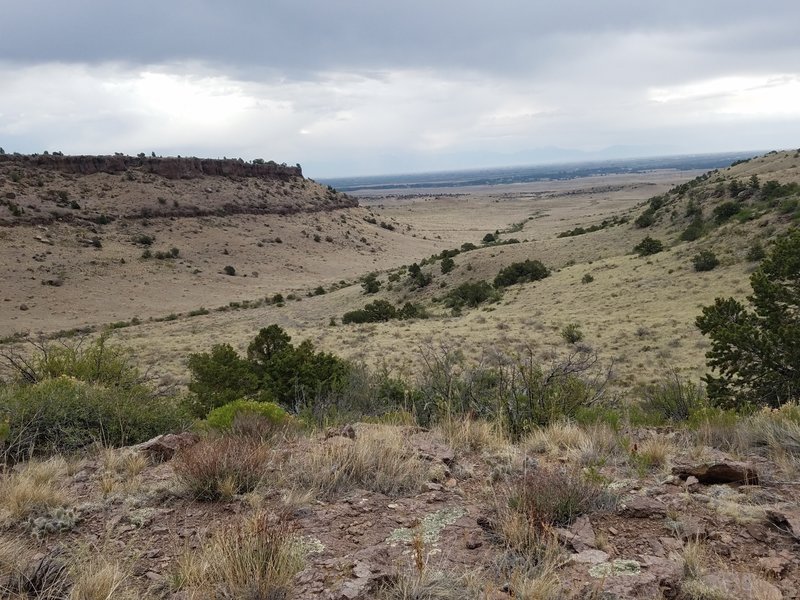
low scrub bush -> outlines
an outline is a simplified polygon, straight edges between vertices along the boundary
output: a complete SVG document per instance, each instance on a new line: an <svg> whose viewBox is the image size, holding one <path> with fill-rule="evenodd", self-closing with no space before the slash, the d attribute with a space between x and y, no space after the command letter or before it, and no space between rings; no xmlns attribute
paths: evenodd
<svg viewBox="0 0 800 600"><path fill-rule="evenodd" d="M530 525L535 528L541 529L551 526L563 527L573 523L579 516L614 507L616 499L603 485L585 478L582 473L568 470L552 469L542 467L529 472L517 480L511 487L508 498L509 508L523 514Z"/></svg>
<svg viewBox="0 0 800 600"><path fill-rule="evenodd" d="M272 402L262 402L240 399L214 409L210 412L204 421L208 427L219 432L230 432L239 419L248 416L256 417L258 421L263 421L265 431L277 431L287 426L291 418L289 414L280 406ZM238 426L243 427L241 421Z"/></svg>
<svg viewBox="0 0 800 600"><path fill-rule="evenodd" d="M494 283L495 287L505 287L519 283L525 283L540 280L546 277L550 274L548 269L538 260L524 260L526 261L514 263L502 269L494 279Z"/></svg>
<svg viewBox="0 0 800 600"><path fill-rule="evenodd" d="M199 500L213 500L229 499L235 495L253 491L263 478L270 459L270 449L262 443L249 439L230 436L206 438L180 451L172 462L177 479L193 497Z"/></svg>
<svg viewBox="0 0 800 600"><path fill-rule="evenodd" d="M8 386L0 389L0 421L6 418L8 425L8 439L5 450L5 460L13 462L35 455L75 451L99 442L107 446L122 446L142 442L158 435L183 428L187 421L186 416L173 399L158 397L142 386L123 388L87 383L64 376L32 384Z"/></svg>

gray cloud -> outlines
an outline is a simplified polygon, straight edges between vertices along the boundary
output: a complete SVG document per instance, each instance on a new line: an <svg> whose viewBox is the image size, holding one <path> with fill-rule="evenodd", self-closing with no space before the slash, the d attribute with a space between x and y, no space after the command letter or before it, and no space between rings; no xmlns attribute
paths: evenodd
<svg viewBox="0 0 800 600"><path fill-rule="evenodd" d="M403 2L335 0L236 2L140 0L133 2L28 0L4 6L0 27L0 146L21 151L60 149L69 152L155 151L167 153L263 157L310 166L312 176L475 165L488 162L543 160L554 146L588 152L621 146L633 154L795 146L800 135L800 46L795 29L800 19L800 3L790 0L761 2L676 0L658 5L639 0L536 2L498 0L494 2L410 0Z"/></svg>

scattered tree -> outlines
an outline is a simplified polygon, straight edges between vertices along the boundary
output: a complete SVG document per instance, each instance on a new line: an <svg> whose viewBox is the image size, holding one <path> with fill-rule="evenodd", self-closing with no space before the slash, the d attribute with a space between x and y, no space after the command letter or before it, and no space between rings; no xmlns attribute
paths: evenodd
<svg viewBox="0 0 800 600"><path fill-rule="evenodd" d="M775 407L798 397L800 393L800 230L795 229L777 241L769 254L750 278L753 294L748 297L752 310L733 298L717 298L714 304L704 308L696 323L701 332L711 339L711 348L706 355L709 367L719 375L708 374L705 378L709 397L718 405L726 407L739 407L749 405L763 405Z"/></svg>

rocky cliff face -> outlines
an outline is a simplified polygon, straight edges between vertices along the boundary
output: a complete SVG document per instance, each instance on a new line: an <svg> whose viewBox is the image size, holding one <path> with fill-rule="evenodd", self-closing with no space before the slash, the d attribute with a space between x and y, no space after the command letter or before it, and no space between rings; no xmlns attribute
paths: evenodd
<svg viewBox="0 0 800 600"><path fill-rule="evenodd" d="M133 169L158 175L168 179L194 179L206 176L251 177L266 179L289 180L303 175L299 165L289 166L271 161L260 163L248 163L241 160L227 159L171 158L155 158L114 155L91 156L87 155L76 156L54 155L18 155L6 154L0 156L0 163L19 163L21 168L36 168L71 174L91 175L97 173L118 173Z"/></svg>

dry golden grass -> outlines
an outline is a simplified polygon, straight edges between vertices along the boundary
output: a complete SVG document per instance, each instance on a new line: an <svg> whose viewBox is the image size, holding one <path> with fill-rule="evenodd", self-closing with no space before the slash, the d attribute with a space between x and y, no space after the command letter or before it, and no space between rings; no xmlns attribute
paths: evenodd
<svg viewBox="0 0 800 600"><path fill-rule="evenodd" d="M103 558L100 554L96 554L86 562L80 564L73 568L72 573L73 586L70 592L69 600L111 600L127 598L132 598L133 596L125 593L123 586L130 575L121 565Z"/></svg>
<svg viewBox="0 0 800 600"><path fill-rule="evenodd" d="M13 523L48 509L66 506L70 502L69 498L62 485L58 480L66 471L66 463L62 458L57 457L44 461L33 460L27 463L20 472L13 472L0 475L0 523Z"/></svg>
<svg viewBox="0 0 800 600"><path fill-rule="evenodd" d="M214 598L217 591L224 590L226 597L281 598L289 591L292 579L303 565L302 547L289 531L285 523L280 523L263 513L257 514L218 531L198 550L189 550L180 558L172 579L174 588L194 592L198 598Z"/></svg>
<svg viewBox="0 0 800 600"><path fill-rule="evenodd" d="M674 443L666 436L659 434L655 434L640 443L634 456L636 464L644 470L648 470L661 469L666 467L670 458L676 454L677 449Z"/></svg>
<svg viewBox="0 0 800 600"><path fill-rule="evenodd" d="M478 452L483 451L496 452L507 446L510 442L499 423L469 418L465 416L450 416L436 425L436 429L454 450L460 452Z"/></svg>
<svg viewBox="0 0 800 600"><path fill-rule="evenodd" d="M331 438L320 444L315 444L307 451L294 456L288 468L288 475L297 487L314 490L319 495L330 498L351 489L362 488L390 495L413 491L419 488L429 475L429 468L405 442L402 428L376 425L359 429L355 440L342 437Z"/></svg>

